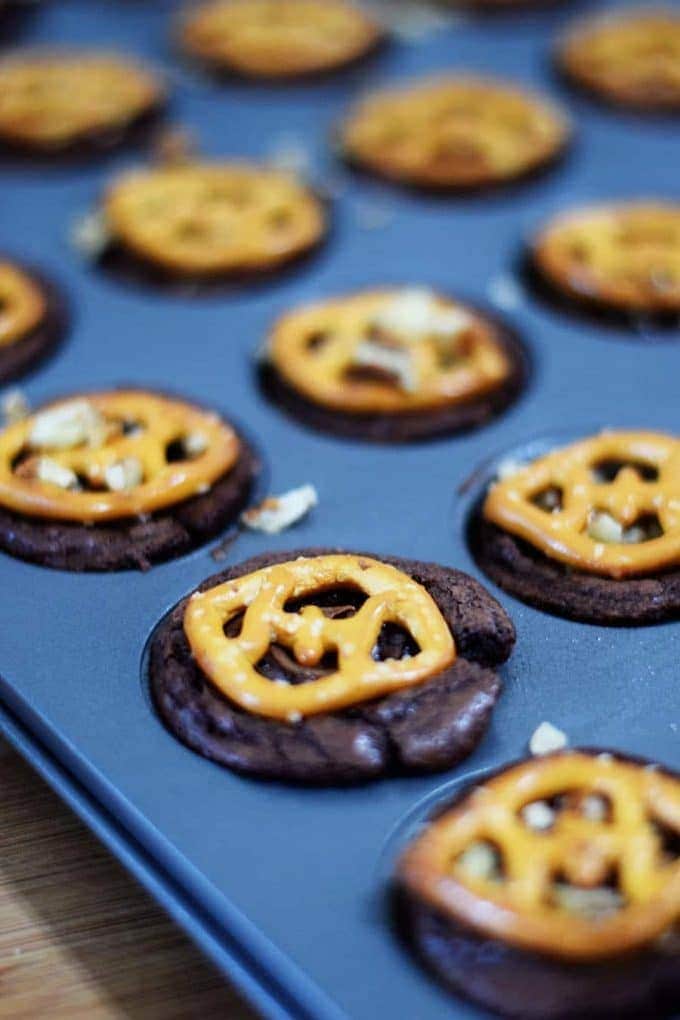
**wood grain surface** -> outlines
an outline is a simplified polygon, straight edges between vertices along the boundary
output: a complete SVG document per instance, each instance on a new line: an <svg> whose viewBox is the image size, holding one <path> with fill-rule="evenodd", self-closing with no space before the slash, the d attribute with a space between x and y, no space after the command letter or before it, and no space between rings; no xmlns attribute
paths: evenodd
<svg viewBox="0 0 680 1020"><path fill-rule="evenodd" d="M4 1020L124 1020L213 1020L257 1020L255 1015L123 869L19 757L0 740L0 1017Z"/></svg>

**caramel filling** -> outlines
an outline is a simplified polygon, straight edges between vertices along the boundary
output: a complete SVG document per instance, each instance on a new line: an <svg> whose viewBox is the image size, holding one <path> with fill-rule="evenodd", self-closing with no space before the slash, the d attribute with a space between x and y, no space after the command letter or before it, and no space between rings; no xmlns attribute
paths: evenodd
<svg viewBox="0 0 680 1020"><path fill-rule="evenodd" d="M369 558L346 555L322 555L268 567L194 595L188 600L183 626L194 657L208 678L226 697L251 714L295 722L306 716L337 711L425 681L453 663L456 653L452 635L437 606L425 589L396 568ZM418 649L415 654L378 662L374 656L385 624L395 624L407 631ZM318 604L294 605L310 595L348 586L365 597L355 612L351 604L327 615ZM298 667L308 671L307 682L293 683L269 678L257 669L273 647L289 661L289 672ZM337 665L329 672L321 667L331 656Z"/></svg>
<svg viewBox="0 0 680 1020"><path fill-rule="evenodd" d="M0 348L14 343L24 338L43 322L46 312L46 302L41 289L24 271L8 262L0 262Z"/></svg>
<svg viewBox="0 0 680 1020"><path fill-rule="evenodd" d="M408 888L454 921L464 922L485 935L531 950L583 962L635 950L667 934L680 919L680 781L660 771L604 755L571 752L525 761L482 783L458 804L434 821L403 855L399 871Z"/></svg>
<svg viewBox="0 0 680 1020"><path fill-rule="evenodd" d="M415 289L398 291L374 291L334 300L293 312L278 322L271 335L270 358L280 376L301 394L316 403L347 413L393 413L433 409L471 400L501 386L508 378L513 367L493 325L480 315L428 291Z"/></svg>
<svg viewBox="0 0 680 1020"><path fill-rule="evenodd" d="M549 557L580 570L617 579L656 573L680 565L680 441L667 435L643 432L608 432L555 451L523 467L490 487L483 509L484 518L525 541Z"/></svg>
<svg viewBox="0 0 680 1020"><path fill-rule="evenodd" d="M7 59L0 63L0 133L24 142L47 146L58 146L90 132L126 124L155 105L162 96L162 88L151 74L115 56L90 54L59 54L40 51Z"/></svg>
<svg viewBox="0 0 680 1020"><path fill-rule="evenodd" d="M321 205L306 188L284 173L235 164L190 164L157 169L125 175L107 193L104 206L105 216L113 237L134 253L171 270L211 274L229 270L262 268L282 262L314 244L324 232L325 222Z"/></svg>
<svg viewBox="0 0 680 1020"><path fill-rule="evenodd" d="M0 435L0 505L19 513L42 518L90 523L127 518L160 510L205 492L234 466L239 454L239 441L233 430L216 416L183 402L140 391L113 391L62 401L5 429Z"/></svg>

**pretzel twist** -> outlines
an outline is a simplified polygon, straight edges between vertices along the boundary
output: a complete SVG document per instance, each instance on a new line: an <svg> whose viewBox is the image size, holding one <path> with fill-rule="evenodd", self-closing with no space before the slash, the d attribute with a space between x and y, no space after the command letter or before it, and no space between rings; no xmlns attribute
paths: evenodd
<svg viewBox="0 0 680 1020"><path fill-rule="evenodd" d="M24 271L8 262L0 262L0 347L9 345L24 338L43 321L46 311L46 304L44 296L39 286Z"/></svg>
<svg viewBox="0 0 680 1020"><path fill-rule="evenodd" d="M450 405L480 396L502 385L510 374L511 364L493 325L481 316L445 298L437 299L440 310L457 309L465 312L468 322L460 336L444 343L433 336L405 340L395 335L388 337L388 350L402 352L407 357L413 379L412 387L407 389L386 374L384 378L362 378L351 371L358 365L357 355L362 345L371 339L375 316L399 295L399 291L373 291L330 301L296 311L282 318L276 325L271 336L270 357L278 373L298 391L311 400L340 411L361 413L400 412Z"/></svg>
<svg viewBox="0 0 680 1020"><path fill-rule="evenodd" d="M85 523L118 519L149 513L175 504L205 491L235 464L239 451L239 441L233 430L216 416L183 402L140 391L116 391L87 395L87 403L103 416L104 429L101 438L93 446L84 441L65 449L45 447L42 451L32 447L30 438L37 416L32 416L5 429L0 435L0 505L23 514L51 519L80 521ZM17 460L27 452L47 455L51 461L85 479L94 491L69 490L16 470ZM123 491L106 491L105 470L131 457L141 465L143 478L141 483ZM190 435L201 437L205 449L196 457L175 462L168 459L168 446ZM136 426L134 433L127 435L123 425L130 422ZM60 401L51 407L68 406L72 401Z"/></svg>
<svg viewBox="0 0 680 1020"><path fill-rule="evenodd" d="M618 578L654 573L680 564L680 441L668 435L645 432L610 432L558 449L526 466L491 487L483 507L483 517L505 530L525 540L549 557L586 572ZM588 532L591 513L603 510L625 527L632 526L647 514L657 516L663 535L633 544L621 542L606 543L591 537ZM561 507L550 512L535 504L535 497L553 487L561 492ZM607 461L621 462L622 466L613 482L597 481L596 468ZM656 480L644 480L639 471L640 463L657 471Z"/></svg>
<svg viewBox="0 0 680 1020"><path fill-rule="evenodd" d="M493 776L432 823L406 851L400 862L400 873L408 888L452 919L466 923L485 934L528 949L580 961L632 951L656 939L680 920L680 861L665 856L658 825L680 835L680 781L669 774L607 755L570 752L529 760ZM559 905L552 896L552 884L560 878L588 890L604 884L615 874L621 897L620 909L591 921ZM493 844L501 856L502 874L492 878L472 874L464 867L464 851L481 842ZM549 831L531 829L521 814L526 805L539 801L554 803L562 796L567 800L556 808L556 819ZM605 799L610 814L602 820L589 819L582 811L583 799L591 794Z"/></svg>
<svg viewBox="0 0 680 1020"><path fill-rule="evenodd" d="M396 568L369 558L341 554L298 559L249 574L192 596L185 609L184 628L193 656L209 679L224 695L250 713L293 722L305 716L338 710L424 681L449 666L456 656L453 638L437 606L425 589ZM295 685L270 681L255 668L274 642L288 647L302 666L317 666L328 651L337 651L338 669L318 679ZM289 601L341 586L352 586L368 596L355 615L346 619L328 619L317 605L305 605L296 613L285 608ZM376 661L373 655L383 624L390 622L407 628L419 646L418 654L398 660ZM229 638L224 633L225 624L244 612L239 636Z"/></svg>
<svg viewBox="0 0 680 1020"><path fill-rule="evenodd" d="M176 272L211 273L265 268L279 264L312 246L324 233L325 221L322 206L308 189L283 172L232 163L171 166L127 174L109 189L104 202L105 216L113 236L136 254Z"/></svg>

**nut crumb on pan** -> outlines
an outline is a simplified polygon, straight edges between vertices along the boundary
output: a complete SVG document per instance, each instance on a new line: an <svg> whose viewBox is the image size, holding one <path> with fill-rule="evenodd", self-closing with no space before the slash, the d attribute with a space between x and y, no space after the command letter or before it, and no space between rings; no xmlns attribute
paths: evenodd
<svg viewBox="0 0 680 1020"><path fill-rule="evenodd" d="M318 504L318 493L313 485L307 484L275 497L268 497L258 506L246 510L241 516L241 520L244 525L252 530L262 531L267 534L276 534L286 529L299 521L314 507Z"/></svg>
<svg viewBox="0 0 680 1020"><path fill-rule="evenodd" d="M460 14L444 10L440 4L418 0L371 0L367 7L388 31L404 41L418 42L426 39L430 36L460 23L463 19Z"/></svg>
<svg viewBox="0 0 680 1020"><path fill-rule="evenodd" d="M502 460L498 465L496 473L497 479L501 481L514 476L520 472L525 465L524 463L516 458L509 457Z"/></svg>
<svg viewBox="0 0 680 1020"><path fill-rule="evenodd" d="M537 728L532 735L529 742L529 749L532 755L538 756L548 754L565 748L568 744L568 739L566 734L548 721L544 721Z"/></svg>
<svg viewBox="0 0 680 1020"><path fill-rule="evenodd" d="M505 311L514 311L522 305L522 290L516 279L508 274L500 274L489 281L486 290L489 301L497 307Z"/></svg>
<svg viewBox="0 0 680 1020"><path fill-rule="evenodd" d="M30 415L30 405L23 391L17 387L6 391L0 402L0 408L4 421L6 425L11 425L23 420Z"/></svg>
<svg viewBox="0 0 680 1020"><path fill-rule="evenodd" d="M91 210L76 218L71 226L70 235L70 241L73 247L82 255L89 259L95 260L104 252L111 242L112 236L105 214L100 210Z"/></svg>
<svg viewBox="0 0 680 1020"><path fill-rule="evenodd" d="M309 146L306 142L304 137L290 132L284 132L274 137L268 155L268 163L279 171L287 172L297 177L303 178L309 176L312 164L312 156Z"/></svg>

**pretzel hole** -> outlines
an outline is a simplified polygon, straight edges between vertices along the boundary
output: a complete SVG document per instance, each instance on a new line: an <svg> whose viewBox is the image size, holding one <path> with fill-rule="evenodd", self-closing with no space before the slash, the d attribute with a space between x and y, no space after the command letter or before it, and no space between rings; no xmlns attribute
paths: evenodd
<svg viewBox="0 0 680 1020"><path fill-rule="evenodd" d="M604 509L596 508L589 515L585 530L592 539L599 542L615 544L639 544L654 540L662 536L664 532L658 515L652 512L641 515L633 524L625 527Z"/></svg>
<svg viewBox="0 0 680 1020"><path fill-rule="evenodd" d="M331 330L316 330L307 336L305 340L305 349L310 352L316 352L326 345L332 335Z"/></svg>
<svg viewBox="0 0 680 1020"><path fill-rule="evenodd" d="M613 483L621 470L625 467L629 467L636 471L642 480L648 482L658 482L659 474L658 468L653 464L638 459L628 460L609 458L597 462L592 467L592 475L595 482L602 484L608 484Z"/></svg>
<svg viewBox="0 0 680 1020"><path fill-rule="evenodd" d="M397 375L385 368L372 365L349 365L343 373L343 378L346 383L355 385L370 384L375 384L386 385L401 389L401 382Z"/></svg>
<svg viewBox="0 0 680 1020"><path fill-rule="evenodd" d="M505 868L503 854L499 846L490 840L477 840L471 844L451 862L453 870L462 871L463 875L468 878L494 882L502 882L505 876Z"/></svg>
<svg viewBox="0 0 680 1020"><path fill-rule="evenodd" d="M390 660L397 661L417 655L420 651L420 647L408 630L403 626L388 621L382 625L376 644L373 650L373 658L377 661L386 661Z"/></svg>
<svg viewBox="0 0 680 1020"><path fill-rule="evenodd" d="M620 885L618 869L614 867L610 869L603 881L593 886L587 886L571 882L564 871L560 871L555 874L548 895L549 904L570 913L592 920L597 920L612 916L625 907L627 902Z"/></svg>
<svg viewBox="0 0 680 1020"><path fill-rule="evenodd" d="M333 619L344 619L353 616L366 601L368 596L360 587L347 584L320 590L287 600L283 608L286 613L298 613L306 606L314 605L319 607L326 616Z"/></svg>
<svg viewBox="0 0 680 1020"><path fill-rule="evenodd" d="M558 486L547 486L535 494L531 499L532 504L547 513L556 513L561 511L563 507L564 492L562 488Z"/></svg>
<svg viewBox="0 0 680 1020"><path fill-rule="evenodd" d="M291 210L286 208L281 208L271 212L268 217L268 223L271 228L276 231L282 231L289 227L292 223L293 219L293 215Z"/></svg>
<svg viewBox="0 0 680 1020"><path fill-rule="evenodd" d="M660 851L664 864L669 865L676 863L680 858L680 832L679 832L657 818L654 818L651 823L655 833L659 842Z"/></svg>

